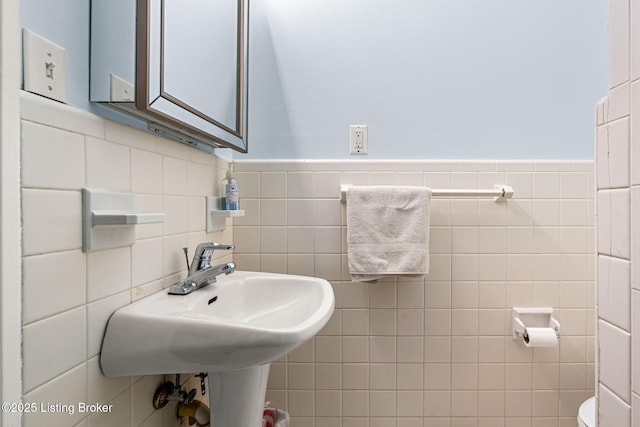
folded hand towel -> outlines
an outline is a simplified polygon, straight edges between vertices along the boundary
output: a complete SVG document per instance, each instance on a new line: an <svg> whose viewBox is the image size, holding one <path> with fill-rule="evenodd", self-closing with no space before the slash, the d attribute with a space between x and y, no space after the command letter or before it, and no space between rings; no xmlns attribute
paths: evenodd
<svg viewBox="0 0 640 427"><path fill-rule="evenodd" d="M353 281L374 281L385 275L406 275L414 277L427 274L429 269L429 213L431 194L431 189L426 187L392 186L351 186L347 193L347 238L349 267Z"/></svg>

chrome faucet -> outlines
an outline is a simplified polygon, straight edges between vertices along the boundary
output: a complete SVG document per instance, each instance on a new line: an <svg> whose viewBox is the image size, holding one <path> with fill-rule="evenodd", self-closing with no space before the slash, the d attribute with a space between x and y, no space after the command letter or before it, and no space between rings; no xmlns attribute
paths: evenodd
<svg viewBox="0 0 640 427"><path fill-rule="evenodd" d="M236 246L211 242L198 244L195 252L194 257L189 267L187 278L176 283L169 288L169 294L178 295L185 295L217 281L216 276L223 274L227 275L234 272L236 267L233 262L211 266L211 260L214 250L233 250Z"/></svg>

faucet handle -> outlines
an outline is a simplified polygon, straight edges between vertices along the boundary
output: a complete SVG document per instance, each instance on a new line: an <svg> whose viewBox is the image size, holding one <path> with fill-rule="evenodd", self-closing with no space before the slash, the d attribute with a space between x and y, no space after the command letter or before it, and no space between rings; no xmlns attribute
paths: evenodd
<svg viewBox="0 0 640 427"><path fill-rule="evenodd" d="M212 251L215 250L231 250L235 249L235 245L216 243L218 242L207 242L201 243L197 246L194 256L200 256L208 250Z"/></svg>
<svg viewBox="0 0 640 427"><path fill-rule="evenodd" d="M217 250L231 250L235 249L235 245L228 244L224 244L213 242L211 242L210 245L210 249Z"/></svg>
<svg viewBox="0 0 640 427"><path fill-rule="evenodd" d="M235 249L235 245L216 243L218 242L206 242L204 243L200 243L197 247L194 254L193 260L189 269L189 274L192 274L201 269L210 267L210 261L214 250L231 250Z"/></svg>

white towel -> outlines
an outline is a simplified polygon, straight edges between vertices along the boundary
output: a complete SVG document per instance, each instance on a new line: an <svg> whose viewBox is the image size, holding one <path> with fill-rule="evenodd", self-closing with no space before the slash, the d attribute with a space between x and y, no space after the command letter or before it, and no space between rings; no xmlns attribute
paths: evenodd
<svg viewBox="0 0 640 427"><path fill-rule="evenodd" d="M347 238L349 267L353 281L374 281L386 275L404 275L413 277L426 275L429 270L429 226L431 189L426 187L392 186L351 186L347 192Z"/></svg>

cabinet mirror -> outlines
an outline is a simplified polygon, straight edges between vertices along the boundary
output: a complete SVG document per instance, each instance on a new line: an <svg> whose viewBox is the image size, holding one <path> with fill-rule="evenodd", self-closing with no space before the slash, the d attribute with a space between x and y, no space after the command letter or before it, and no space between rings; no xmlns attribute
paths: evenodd
<svg viewBox="0 0 640 427"><path fill-rule="evenodd" d="M218 147L226 147L247 153L247 80L248 0L91 0L91 100L118 109L143 121L151 132L207 150Z"/></svg>

